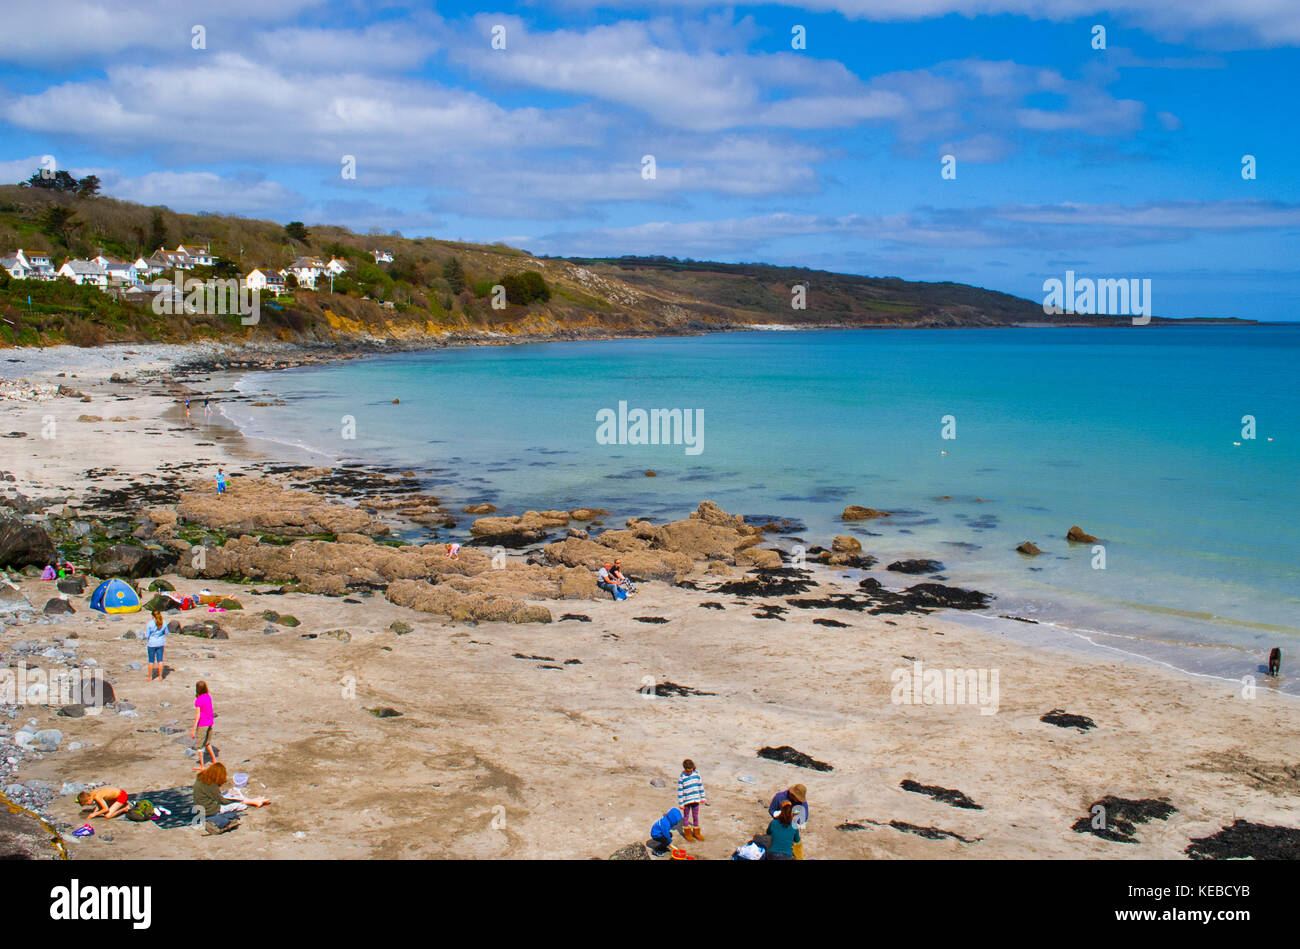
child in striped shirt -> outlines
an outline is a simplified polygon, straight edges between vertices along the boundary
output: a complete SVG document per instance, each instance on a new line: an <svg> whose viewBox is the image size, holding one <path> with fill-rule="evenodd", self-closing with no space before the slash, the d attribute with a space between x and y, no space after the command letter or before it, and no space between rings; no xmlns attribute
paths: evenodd
<svg viewBox="0 0 1300 949"><path fill-rule="evenodd" d="M687 759L682 762L683 771L679 778L677 788L677 802L683 813L683 821L682 834L688 840L704 841L699 826L699 807L701 803L708 806L702 778L691 759Z"/></svg>

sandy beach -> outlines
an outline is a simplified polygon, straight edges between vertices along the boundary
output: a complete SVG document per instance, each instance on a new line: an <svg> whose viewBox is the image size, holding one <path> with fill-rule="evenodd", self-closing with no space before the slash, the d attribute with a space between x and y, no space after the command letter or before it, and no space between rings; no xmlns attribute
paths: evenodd
<svg viewBox="0 0 1300 949"><path fill-rule="evenodd" d="M146 683L140 634L147 614L114 618L88 609L88 595L71 596L74 616L41 617L54 583L13 577L32 610L0 615L0 658L11 667L53 645L105 674L119 701L96 714L66 718L56 705L25 704L0 719L0 788L37 782L39 810L61 827L72 858L602 858L648 839L650 825L672 806L682 758L698 764L711 805L701 809L704 842L685 844L699 858L723 859L768 825L764 806L776 791L803 783L812 812L804 837L807 858L1185 858L1190 843L1241 822L1296 828L1300 704L1268 689L1025 644L954 620L949 611L872 611L857 583L832 566L810 564L794 594L719 592L719 583L778 577L755 572L753 555L698 558L673 579L648 579L623 603L573 584L587 540L569 539L550 558L511 549L507 570L518 570L522 603L547 612L551 622L463 618L392 602L399 583L418 607L452 584L475 610L498 594L490 570L464 578L438 572L379 585L349 581L332 597L308 580L280 594L274 566L251 538L237 563L267 572L246 584L194 574L185 555L161 576L182 592L204 588L238 597L242 611L168 613L186 626L214 619L229 638L168 637L166 680ZM208 516L216 465L232 474L229 500L298 491L302 481L201 408L204 394L230 394L233 375L175 375L172 350L129 357L129 381L107 381L119 368L107 350L0 351L0 377L71 386L88 396L0 400L0 432L25 433L3 441L3 496L53 499L36 517L88 517L114 487L152 537L186 547L169 511L187 525ZM216 837L114 821L81 841L65 833L84 822L68 783L111 784L134 792L190 785L194 777L186 750L196 679L211 686L221 760L274 803L248 813L237 831ZM274 547L317 558L323 549L372 558L371 573L410 569L374 559L409 509L378 510L367 531L303 529ZM903 703L900 686L925 669L971 674L997 684L985 702ZM15 753L11 735L30 721L63 734L57 751ZM759 749L788 747L830 767L820 771L759 757ZM1111 797L1111 812L1101 834L1091 832L1092 805ZM253 531L211 524L233 551ZM1140 803L1165 802L1164 816L1126 821ZM1091 720L1079 728L1042 721L1053 710ZM633 555L670 562L672 549L627 547ZM346 498L320 490L317 502L357 513ZM618 510L603 519L611 531L639 512ZM533 587L553 580L559 595L526 595ZM686 687L687 694L654 694L665 683ZM411 563L440 553L400 550ZM469 568L488 554L466 549Z"/></svg>

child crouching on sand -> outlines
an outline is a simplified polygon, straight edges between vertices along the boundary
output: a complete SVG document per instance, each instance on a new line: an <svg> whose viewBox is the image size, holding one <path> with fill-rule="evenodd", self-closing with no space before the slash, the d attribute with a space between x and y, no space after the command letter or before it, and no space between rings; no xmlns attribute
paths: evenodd
<svg viewBox="0 0 1300 949"><path fill-rule="evenodd" d="M668 852L672 841L672 831L680 825L683 818L682 812L679 808L673 807L666 814L652 825L651 832L651 839L647 842L647 846L653 855L660 856Z"/></svg>
<svg viewBox="0 0 1300 949"><path fill-rule="evenodd" d="M699 808L701 803L708 805L702 778L691 759L687 759L682 762L683 770L677 785L677 802L683 813L683 823L682 834L688 840L704 841L699 828Z"/></svg>

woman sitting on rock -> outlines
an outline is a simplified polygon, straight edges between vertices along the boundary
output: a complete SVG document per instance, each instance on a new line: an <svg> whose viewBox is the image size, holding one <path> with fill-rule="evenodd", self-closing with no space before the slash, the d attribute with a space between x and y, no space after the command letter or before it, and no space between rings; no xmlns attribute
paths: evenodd
<svg viewBox="0 0 1300 949"><path fill-rule="evenodd" d="M250 806L255 807L269 805L270 798L225 798L220 789L228 780L226 767L217 761L198 774L193 787L193 797L196 814L201 809L205 818L204 835L221 834L239 825L238 812Z"/></svg>

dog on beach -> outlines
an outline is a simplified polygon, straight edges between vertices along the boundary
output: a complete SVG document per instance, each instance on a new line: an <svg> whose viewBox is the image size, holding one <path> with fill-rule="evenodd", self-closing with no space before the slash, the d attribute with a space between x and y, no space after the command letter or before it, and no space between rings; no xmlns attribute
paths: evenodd
<svg viewBox="0 0 1300 949"><path fill-rule="evenodd" d="M1279 647L1273 647L1269 655L1268 666L1268 674L1273 677L1277 677L1280 672L1281 652Z"/></svg>

